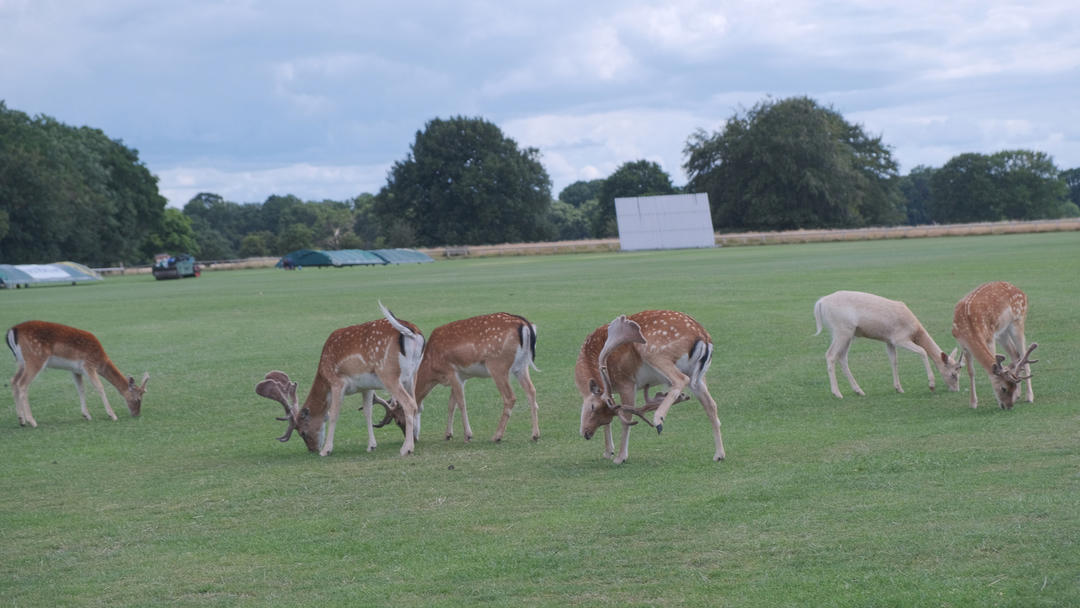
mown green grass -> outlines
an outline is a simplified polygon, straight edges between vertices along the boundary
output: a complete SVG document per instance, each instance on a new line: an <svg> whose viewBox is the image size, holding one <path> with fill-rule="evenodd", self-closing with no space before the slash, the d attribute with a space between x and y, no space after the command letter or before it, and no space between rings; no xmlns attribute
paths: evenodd
<svg viewBox="0 0 1080 608"><path fill-rule="evenodd" d="M418 266L334 270L210 272L195 280L156 282L148 277L111 278L99 284L0 292L0 326L38 317L93 330L125 373L152 375L141 418L131 419L114 391L119 422L109 421L95 395L87 395L94 421L82 420L69 374L46 371L29 391L38 429L19 428L9 392L1 393L0 603L15 606L641 605L686 606L1062 606L1080 602L1080 440L1075 364L1080 360L1080 233L1056 233L682 251L462 260ZM357 396L347 400L331 457L309 455L299 440L278 444L280 406L255 395L252 387L269 369L285 369L307 391L324 338L335 328L377 318L379 300L426 331L453 319L502 310L524 315L539 326L537 385L543 438L531 443L527 411L520 403L501 445L490 443L501 407L492 383L474 379L467 389L475 440L442 440L448 389L437 389L428 400L416 454L399 458L400 432L379 430L380 448L369 454ZM904 351L899 355L905 394L895 394L882 344L856 340L850 364L867 397L832 398L825 372L826 335L815 336L811 308L816 298L840 288L869 291L907 302L944 349L955 345L949 333L953 304L979 282L1011 280L1029 294L1028 338L1038 342L1034 403L1000 411L980 370L981 407L971 411L966 393L929 392L919 358ZM696 401L675 407L660 437L641 425L632 433L629 463L616 467L601 457L602 444L577 436L580 400L572 381L572 367L585 335L616 315L650 308L683 309L707 326L717 347L708 383L719 404L728 460L713 464L711 430ZM9 357L0 370L9 379L15 362Z"/></svg>

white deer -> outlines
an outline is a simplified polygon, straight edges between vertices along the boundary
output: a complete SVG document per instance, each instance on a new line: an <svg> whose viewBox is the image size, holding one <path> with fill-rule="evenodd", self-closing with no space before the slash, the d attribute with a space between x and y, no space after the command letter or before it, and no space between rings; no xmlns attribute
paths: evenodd
<svg viewBox="0 0 1080 608"><path fill-rule="evenodd" d="M394 401L393 407L378 399L384 406L401 408L405 429L405 440L400 450L401 456L412 453L419 422L411 386L424 349L424 337L415 325L397 318L379 303L385 318L336 330L325 341L314 380L303 406L298 403L295 385L284 372L272 371L256 387L256 393L282 403L286 411L287 431L279 440L288 441L294 428L299 432L309 451L325 456L332 452L336 424L345 395L363 391L369 438L368 451L375 448L371 414L376 388L389 390Z"/></svg>
<svg viewBox="0 0 1080 608"><path fill-rule="evenodd" d="M714 348L708 332L694 319L684 313L667 310L652 310L619 317L591 333L582 346L575 369L575 382L583 398L580 433L588 441L600 426L604 426L605 442L604 456L619 465L627 460L630 426L636 424L632 417L637 416L661 433L669 407L688 398L680 392L686 387L698 398L712 425L715 447L713 461L723 460L725 456L716 404L706 386L705 375L711 363ZM615 456L610 424L615 417L619 417L623 431L619 453ZM648 398L648 386L667 385L670 391ZM634 407L635 393L640 387L645 389L645 407ZM650 422L644 413L656 410ZM620 404L614 402L614 394L619 394Z"/></svg>
<svg viewBox="0 0 1080 608"><path fill-rule="evenodd" d="M149 374L145 373L140 385L136 384L134 378L121 373L106 354L100 342L92 333L69 326L43 321L28 321L14 326L7 331L7 343L17 361L17 370L11 382L16 409L20 425L38 426L31 412L28 396L28 387L45 368L61 369L72 372L79 397L83 417L90 421L91 415L87 407L82 378L87 376L100 395L108 416L113 420L117 420L101 381L101 376L115 387L124 398L132 416L139 416Z"/></svg>
<svg viewBox="0 0 1080 608"><path fill-rule="evenodd" d="M1024 330L1027 308L1027 294L1008 282L997 281L980 285L963 297L955 307L952 333L969 358L974 358L987 371L994 389L994 394L1001 408L1009 410L1020 397L1020 383L1027 380L1027 402L1034 402L1030 366L1039 360L1030 360L1030 354L1038 346L1036 342L1026 348ZM970 405L974 409L978 405L973 368L969 363L968 368L971 392ZM1001 345L1013 360L1009 366L1003 366L1004 356L995 354L994 341Z"/></svg>
<svg viewBox="0 0 1080 608"><path fill-rule="evenodd" d="M832 393L838 398L843 397L838 388L835 369L838 361L854 392L865 395L852 375L848 363L848 351L855 337L865 337L885 342L891 366L895 391L903 393L897 367L896 348L900 347L916 353L922 358L927 373L930 391L935 389L935 378L930 362L932 360L951 391L959 390L959 371L962 366L962 354L960 360L955 359L957 351L947 354L943 352L908 307L902 302L888 299L869 293L853 291L838 291L821 298L813 306L818 336L825 325L832 333L832 341L826 353L827 369Z"/></svg>
<svg viewBox="0 0 1080 608"><path fill-rule="evenodd" d="M532 440L539 440L538 409L536 391L529 374L529 367L535 368L536 327L523 317L507 313L492 313L451 322L433 330L428 339L415 381L415 398L420 410L423 411L423 401L436 385L450 386L451 390L445 438L450 440L453 435L453 421L456 408L461 411L465 441L470 441L473 433L468 419L464 389L469 378L488 377L492 378L501 396L503 404L502 414L492 441L501 442L516 399L509 377L514 376L524 391L529 402L532 422ZM404 418L399 408L387 408L387 417L375 427L381 427L393 418L404 430Z"/></svg>

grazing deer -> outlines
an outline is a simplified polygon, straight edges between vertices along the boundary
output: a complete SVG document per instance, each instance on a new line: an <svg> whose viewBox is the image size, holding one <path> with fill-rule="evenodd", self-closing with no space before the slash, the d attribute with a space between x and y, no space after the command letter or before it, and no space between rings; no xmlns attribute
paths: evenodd
<svg viewBox="0 0 1080 608"><path fill-rule="evenodd" d="M947 354L942 351L905 303L867 293L852 291L838 291L821 298L815 303L814 312L817 328L815 335L820 335L823 324L831 330L832 341L826 353L827 369L832 393L838 398L843 397L838 388L835 369L838 361L853 390L859 395L865 395L853 377L848 364L848 351L855 337L871 338L885 343L892 370L894 387L897 392L903 393L897 368L896 347L901 347L916 353L922 358L927 373L930 391L935 389L935 378L930 362L932 360L951 391L957 391L959 386L959 371L962 366L962 354L960 360L955 359L957 351Z"/></svg>
<svg viewBox="0 0 1080 608"><path fill-rule="evenodd" d="M630 426L636 424L632 416L637 416L661 433L666 415L673 404L688 399L680 392L686 387L698 398L712 424L715 446L714 461L724 460L725 456L716 404L705 383L705 375L711 363L713 345L707 331L689 315L671 310L652 310L619 317L591 333L582 346L575 369L575 382L583 398L580 432L585 439L590 439L598 427L603 426L605 435L605 458L615 455L610 423L617 416L622 424L621 450L613 460L616 465L627 461ZM633 405L637 388L645 388L645 406L639 409ZM670 391L648 398L648 386L669 385ZM654 410L653 421L644 415ZM620 404L614 402L614 394L619 394Z"/></svg>
<svg viewBox="0 0 1080 608"><path fill-rule="evenodd" d="M376 447L372 430L371 411L375 398L374 389L389 389L394 401L392 406L379 399L384 406L401 408L405 429L405 439L400 451L403 456L413 451L419 423L417 408L412 392L413 380L424 349L424 337L415 325L397 318L380 303L380 308L385 318L336 330L330 334L324 345L314 380L303 406L298 405L296 386L283 371L271 371L256 387L256 394L278 401L285 406L286 416L278 419L288 422L287 432L278 441L288 441L294 428L299 432L309 451L325 456L332 452L336 424L345 395L363 391L369 437L368 452Z"/></svg>
<svg viewBox="0 0 1080 608"><path fill-rule="evenodd" d="M62 369L72 373L79 396L82 414L87 420L92 419L87 407L82 379L85 374L99 393L109 417L115 421L117 417L110 405L100 378L103 377L115 387L124 398L132 416L138 416L149 377L148 373L144 374L141 385L137 385L133 377L123 375L108 357L99 341L92 333L69 326L43 321L28 321L14 326L7 331L7 343L15 357L18 366L11 384L20 425L38 426L29 406L28 387L45 368Z"/></svg>
<svg viewBox="0 0 1080 608"><path fill-rule="evenodd" d="M532 440L539 440L538 413L536 391L529 374L529 366L535 367L536 327L523 317L506 313L494 313L451 322L433 330L426 344L423 357L416 375L415 398L422 413L424 399L436 385L450 386L451 390L445 439L452 439L455 409L460 409L465 441L470 441L473 434L468 418L464 390L465 383L469 378L490 377L494 381L503 400L503 411L492 441L501 441L516 400L514 391L510 384L510 375L514 376L526 394L529 402L532 421ZM404 418L399 409L387 408L387 417L375 427L383 426L392 418L403 428Z"/></svg>
<svg viewBox="0 0 1080 608"><path fill-rule="evenodd" d="M977 401L973 366L969 363L972 357L988 372L997 401L1002 409L1010 409L1020 396L1020 382L1027 380L1027 402L1033 402L1030 365L1038 360L1030 360L1030 354L1038 346L1036 342L1026 348L1024 330L1027 308L1027 298L1024 292L1008 282L997 281L980 285L962 298L955 307L952 333L969 358L968 368L971 391L970 406L976 409ZM1009 366L1002 366L1005 356L995 354L994 341L1003 347L1013 360Z"/></svg>

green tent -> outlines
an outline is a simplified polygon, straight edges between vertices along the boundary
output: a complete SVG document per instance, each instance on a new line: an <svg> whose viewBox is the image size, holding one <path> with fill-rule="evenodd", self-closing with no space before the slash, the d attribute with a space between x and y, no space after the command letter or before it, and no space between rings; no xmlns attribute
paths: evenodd
<svg viewBox="0 0 1080 608"><path fill-rule="evenodd" d="M435 261L431 257L422 252L412 249L396 248L398 249L380 249L370 251L391 264L416 263L426 263Z"/></svg>
<svg viewBox="0 0 1080 608"><path fill-rule="evenodd" d="M337 267L363 265L383 265L387 263L384 259L368 251L352 249L346 250L334 250L330 251L302 249L287 254L280 259L276 266L280 268L284 267L331 266Z"/></svg>
<svg viewBox="0 0 1080 608"><path fill-rule="evenodd" d="M317 267L330 266L336 267L366 265L377 265L432 262L434 260L422 252L410 249L380 249L371 251L354 249L342 250L314 250L305 249L292 252L282 257L275 266L279 268Z"/></svg>

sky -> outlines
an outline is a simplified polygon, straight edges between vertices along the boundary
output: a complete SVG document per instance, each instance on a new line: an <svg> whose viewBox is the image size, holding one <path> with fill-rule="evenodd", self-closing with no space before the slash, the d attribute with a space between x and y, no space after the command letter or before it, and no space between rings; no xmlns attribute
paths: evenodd
<svg viewBox="0 0 1080 608"><path fill-rule="evenodd" d="M976 1L812 1L582 0L319 1L0 0L0 99L11 109L96 128L137 151L172 207L180 207L201 191L238 203L263 202L268 196L292 194L304 200L343 200L380 190L393 163L406 160L416 136L432 118L479 117L496 125L521 148L536 148L552 181L552 197L574 181L606 178L624 163L645 159L659 164L678 186L685 183L683 147L698 128L714 134L732 117L765 100L807 95L889 145L903 175L919 164L938 168L960 153L1026 149L1049 153L1059 169L1080 168L1080 4L1076 0Z"/></svg>

